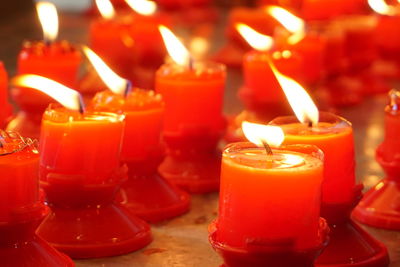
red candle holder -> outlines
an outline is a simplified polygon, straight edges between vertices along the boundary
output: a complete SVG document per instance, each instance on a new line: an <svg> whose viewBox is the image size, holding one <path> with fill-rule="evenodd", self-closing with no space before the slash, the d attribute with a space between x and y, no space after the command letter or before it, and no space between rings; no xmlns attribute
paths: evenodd
<svg viewBox="0 0 400 267"><path fill-rule="evenodd" d="M313 267L315 260L327 244L329 240L328 234L329 232L329 228L326 222L323 218L320 218L319 237L320 235L320 244L316 247L305 250L300 250L280 244L271 244L266 241L263 245L262 241L253 244L249 244L245 247L232 247L217 240L218 230L217 222L213 222L209 227L209 241L214 249L219 253L224 260L224 264L220 267L241 267L245 266L260 267L268 266L291 267Z"/></svg>
<svg viewBox="0 0 400 267"><path fill-rule="evenodd" d="M8 193L2 193L0 208L0 256L2 260L2 265L20 267L27 266L62 267L71 267L75 266L71 259L65 255L59 252L36 234L36 229L43 219L47 215L49 210L39 198L37 168L39 157L36 143L29 139L25 139L15 133L5 132L0 131L1 141L0 153L1 161L0 166L3 175L2 186Z"/></svg>
<svg viewBox="0 0 400 267"><path fill-rule="evenodd" d="M92 106L95 110L125 114L125 128L121 156L121 161L127 164L128 168L128 180L124 182L117 196L117 201L141 218L153 223L168 219L182 214L188 211L190 207L190 198L189 194L173 185L165 179L158 173L157 168L163 159L163 150L161 144L161 133L164 110L164 103L160 95L156 94L152 91L136 88L126 96L117 95L109 91L104 91L97 94L92 102Z"/></svg>
<svg viewBox="0 0 400 267"><path fill-rule="evenodd" d="M36 42L25 42L18 57L18 74L37 74L54 80L72 88L76 88L78 84L78 73L81 61L81 53L72 45L66 41L59 41L47 44L41 40ZM16 87L11 89L11 96L20 108L20 110L8 124L7 130L15 131L26 137L38 139L40 134L40 125L42 114L48 105L53 101L50 97L39 91L29 88Z"/></svg>
<svg viewBox="0 0 400 267"><path fill-rule="evenodd" d="M361 222L375 227L396 230L400 230L400 212L398 208L400 204L399 199L400 194L399 179L400 164L399 159L399 142L398 138L400 123L400 118L398 108L400 94L397 91L393 90L389 93L391 102L385 109L385 138L383 142L378 148L376 154L376 159L386 172L387 176L369 191L365 195L353 212L353 217Z"/></svg>
<svg viewBox="0 0 400 267"><path fill-rule="evenodd" d="M62 251L75 258L86 258L110 256L122 254L134 251L143 247L150 243L152 239L149 225L115 202L115 196L120 186L126 179L126 167L120 167L119 155L124 125L123 116L110 113L86 112L82 114L65 109L50 106L44 114L42 122L41 141L41 153L40 172L41 184L46 193L47 201L52 210L50 214L39 227L37 234Z"/></svg>

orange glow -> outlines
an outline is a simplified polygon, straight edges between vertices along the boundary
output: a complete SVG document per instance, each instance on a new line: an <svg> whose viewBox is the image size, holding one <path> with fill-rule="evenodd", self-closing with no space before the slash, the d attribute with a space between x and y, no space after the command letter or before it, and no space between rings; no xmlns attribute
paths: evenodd
<svg viewBox="0 0 400 267"><path fill-rule="evenodd" d="M392 6L387 4L384 0L368 0L368 3L371 8L372 9L377 13L383 15L394 15L398 12L396 12L396 8ZM400 0L399 0L399 4L400 2Z"/></svg>
<svg viewBox="0 0 400 267"><path fill-rule="evenodd" d="M258 146L263 147L265 143L272 147L279 147L284 140L284 132L280 127L276 126L272 126L253 123L248 122L243 120L242 125L242 130L246 138L251 142Z"/></svg>
<svg viewBox="0 0 400 267"><path fill-rule="evenodd" d="M159 30L161 34L168 53L174 62L179 65L184 66L188 66L190 65L191 57L189 52L179 39L166 27L162 25L159 25Z"/></svg>
<svg viewBox="0 0 400 267"><path fill-rule="evenodd" d="M128 5L136 12L142 15L147 16L153 15L156 11L157 9L157 5L155 2L147 0L125 0Z"/></svg>
<svg viewBox="0 0 400 267"><path fill-rule="evenodd" d="M39 19L42 26L44 38L44 40L50 42L54 41L57 37L58 33L58 17L57 10L54 4L49 2L37 2L36 7Z"/></svg>
<svg viewBox="0 0 400 267"><path fill-rule="evenodd" d="M317 125L319 120L319 112L316 106L311 98L304 88L300 84L294 80L284 75L278 71L272 63L270 63L272 69L286 96L298 120L303 123L312 123L312 125Z"/></svg>
<svg viewBox="0 0 400 267"><path fill-rule="evenodd" d="M87 46L83 46L83 51L102 80L112 92L116 93L114 94L126 95L127 91L129 88L129 82L125 79L116 74L98 55L89 48Z"/></svg>
<svg viewBox="0 0 400 267"><path fill-rule="evenodd" d="M24 75L20 75L14 78L11 82L14 86L27 87L38 90L46 94L54 99L65 107L69 109L82 112L84 108L83 102L81 96L77 91L67 87L61 84L47 78L37 75L28 74Z"/></svg>
<svg viewBox="0 0 400 267"><path fill-rule="evenodd" d="M262 34L256 31L247 25L246 24L238 23L237 25L236 23L236 28L241 35L251 47L257 50L262 51L267 51L271 49L274 43L273 38L267 35Z"/></svg>
<svg viewBox="0 0 400 267"><path fill-rule="evenodd" d="M115 10L112 4L109 0L95 0L96 4L97 7L101 15L104 19L111 19L115 17Z"/></svg>

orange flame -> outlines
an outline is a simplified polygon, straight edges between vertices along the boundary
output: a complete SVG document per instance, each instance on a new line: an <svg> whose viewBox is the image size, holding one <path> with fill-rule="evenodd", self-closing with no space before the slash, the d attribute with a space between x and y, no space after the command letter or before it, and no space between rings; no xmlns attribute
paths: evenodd
<svg viewBox="0 0 400 267"><path fill-rule="evenodd" d="M101 15L104 19L111 19L115 17L115 10L112 4L109 0L95 0L96 4L97 7Z"/></svg>
<svg viewBox="0 0 400 267"><path fill-rule="evenodd" d="M368 3L371 8L372 9L377 13L383 15L392 15L390 16L396 15L396 8L392 6L387 4L384 0L368 0ZM399 2L400 4L400 0L398 0Z"/></svg>
<svg viewBox="0 0 400 267"><path fill-rule="evenodd" d="M190 54L186 48L178 38L166 27L162 25L159 25L159 30L162 36L165 45L167 49L168 53L175 63L182 66L189 66L190 64L191 58Z"/></svg>
<svg viewBox="0 0 400 267"><path fill-rule="evenodd" d="M269 51L272 47L274 43L273 38L267 35L262 34L256 31L247 25L246 24L238 23L235 27L248 44L255 49L261 51Z"/></svg>
<svg viewBox="0 0 400 267"><path fill-rule="evenodd" d="M49 2L37 2L36 7L39 19L42 26L44 38L44 40L50 42L54 41L57 37L58 33L58 17L57 10L54 4Z"/></svg>
<svg viewBox="0 0 400 267"><path fill-rule="evenodd" d="M125 0L128 5L136 12L142 15L147 16L153 15L156 11L157 9L157 5L155 2L147 0Z"/></svg>
<svg viewBox="0 0 400 267"><path fill-rule="evenodd" d="M258 146L262 147L266 143L272 147L279 147L284 140L284 132L280 127L276 126L265 125L259 124L243 121L242 124L242 130L246 138L251 142Z"/></svg>

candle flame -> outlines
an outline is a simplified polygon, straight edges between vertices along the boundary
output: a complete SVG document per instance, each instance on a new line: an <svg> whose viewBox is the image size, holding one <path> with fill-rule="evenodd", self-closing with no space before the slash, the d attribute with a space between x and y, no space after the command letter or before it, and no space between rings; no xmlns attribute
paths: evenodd
<svg viewBox="0 0 400 267"><path fill-rule="evenodd" d="M36 7L39 19L42 26L44 38L45 41L50 42L54 41L57 38L59 25L58 24L58 16L56 7L53 3L47 2L37 2Z"/></svg>
<svg viewBox="0 0 400 267"><path fill-rule="evenodd" d="M20 75L15 77L11 82L14 86L27 87L38 90L46 94L54 99L65 107L72 110L83 112L84 110L84 105L80 93L59 83L44 77L36 75L30 74L26 74L24 75Z"/></svg>
<svg viewBox="0 0 400 267"><path fill-rule="evenodd" d="M304 20L294 15L285 9L281 7L275 6L271 5L273 6L267 6L266 8L266 12L272 16L274 18L292 34L288 39L289 44L295 44L297 43L304 38L305 34L305 24Z"/></svg>
<svg viewBox="0 0 400 267"><path fill-rule="evenodd" d="M235 27L241 35L251 47L259 51L269 51L272 47L274 43L273 38L267 35L262 34L256 31L247 25L246 24L238 23Z"/></svg>
<svg viewBox="0 0 400 267"><path fill-rule="evenodd" d="M97 7L101 15L104 19L111 19L115 17L115 10L112 4L109 0L95 0L96 4Z"/></svg>
<svg viewBox="0 0 400 267"><path fill-rule="evenodd" d="M116 74L98 55L87 46L83 46L83 50L86 56L89 60L102 80L112 92L116 94L125 95L129 92L130 88L130 82Z"/></svg>
<svg viewBox="0 0 400 267"><path fill-rule="evenodd" d="M265 146L265 143L272 147L279 147L284 140L284 132L280 127L276 126L265 125L259 124L243 121L242 124L242 130L246 138L251 142L260 147Z"/></svg>
<svg viewBox="0 0 400 267"><path fill-rule="evenodd" d="M147 16L153 15L156 11L157 7L157 5L155 2L147 0L125 0L128 5L136 12L142 15Z"/></svg>
<svg viewBox="0 0 400 267"><path fill-rule="evenodd" d="M300 84L294 80L284 75L278 71L272 63L270 63L272 69L286 96L286 97L296 116L299 121L303 123L311 123L311 125L316 125L319 120L319 112L316 106L311 98L304 88Z"/></svg>
<svg viewBox="0 0 400 267"><path fill-rule="evenodd" d="M397 13L395 7L392 6L387 4L384 0L368 0L368 3L371 8L372 9L377 13L383 15L394 15ZM399 0L399 2L400 4L400 0Z"/></svg>
<svg viewBox="0 0 400 267"><path fill-rule="evenodd" d="M168 53L175 63L182 66L189 66L190 64L191 58L190 54L186 48L178 38L166 27L162 25L159 25L159 30L161 34Z"/></svg>

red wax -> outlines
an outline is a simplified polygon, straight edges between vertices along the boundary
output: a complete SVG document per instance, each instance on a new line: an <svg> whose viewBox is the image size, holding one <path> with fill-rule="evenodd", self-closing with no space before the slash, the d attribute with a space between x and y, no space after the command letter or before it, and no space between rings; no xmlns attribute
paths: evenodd
<svg viewBox="0 0 400 267"><path fill-rule="evenodd" d="M39 202L38 172L39 158L38 150L30 140L24 140L17 134L4 132L0 131L0 142L2 146L0 148L0 169L1 173L0 184L0 223L16 221L17 216L25 209L23 208L31 207Z"/></svg>
<svg viewBox="0 0 400 267"><path fill-rule="evenodd" d="M398 56L400 44L400 16L399 15L395 16L379 16L378 19L377 25L374 32L375 39L378 46L384 56L389 59L393 59L394 56L397 61L400 57Z"/></svg>
<svg viewBox="0 0 400 267"><path fill-rule="evenodd" d="M42 41L35 42L25 42L21 51L18 57L18 65L17 70L18 74L35 74L49 78L72 88L77 88L78 82L78 73L81 61L81 54L76 48L66 41L55 42L47 45ZM36 90L28 88L16 88L13 92L13 97L22 110L30 112L37 112L42 113L48 105L48 104L52 102L51 98Z"/></svg>
<svg viewBox="0 0 400 267"><path fill-rule="evenodd" d="M43 115L40 142L41 159L40 166L40 173L41 181L45 182L52 183L52 177L66 176L70 175L71 179L76 179L66 182L87 185L95 184L114 183L122 178L115 175L119 170L120 164L119 160L124 126L123 115L119 115L108 113L89 112L82 114L62 108L55 108L50 106Z"/></svg>
<svg viewBox="0 0 400 267"><path fill-rule="evenodd" d="M155 85L156 91L162 95L165 102L165 117L163 130L165 135L182 135L188 130L198 129L199 133L220 133L224 125L224 121L222 113L224 88L225 87L226 73L225 65L207 62L205 63L195 63L193 69L186 68L175 64L165 64L156 72L156 81Z"/></svg>
<svg viewBox="0 0 400 267"><path fill-rule="evenodd" d="M327 20L332 19L338 16L348 14L359 14L364 12L367 8L367 1L363 0L354 0L350 1L346 0L303 0L301 11L301 17L307 20Z"/></svg>
<svg viewBox="0 0 400 267"><path fill-rule="evenodd" d="M350 123L334 114L320 112L320 122L315 126L311 128L304 124L298 123L296 117L282 117L272 120L272 124L281 126L285 133L285 144L306 144L315 145L321 149L324 153L324 180L322 190L322 203L328 205L338 205L351 203L354 199L355 178L355 174L354 170L355 166L353 132Z"/></svg>
<svg viewBox="0 0 400 267"><path fill-rule="evenodd" d="M320 201L323 172L322 152L317 147L300 145L284 147L273 150L272 161L268 161L268 157L264 148L259 148L250 143L233 143L226 147L223 154L221 177L219 215L217 223L217 240L229 246L240 248L248 248L253 245L273 247L273 246L286 247L293 249L309 249L319 245L320 241L319 235Z"/></svg>
<svg viewBox="0 0 400 267"><path fill-rule="evenodd" d="M2 129L6 122L9 118L11 114L11 105L9 104L8 95L8 80L7 73L2 62L0 60L0 129L1 127Z"/></svg>
<svg viewBox="0 0 400 267"><path fill-rule="evenodd" d="M142 161L155 156L158 157L161 149L160 140L164 110L164 103L159 95L157 95L152 91L135 88L126 98L108 91L99 92L92 101L93 108L98 111L119 113L123 112L125 115L125 129L121 157L122 162Z"/></svg>

